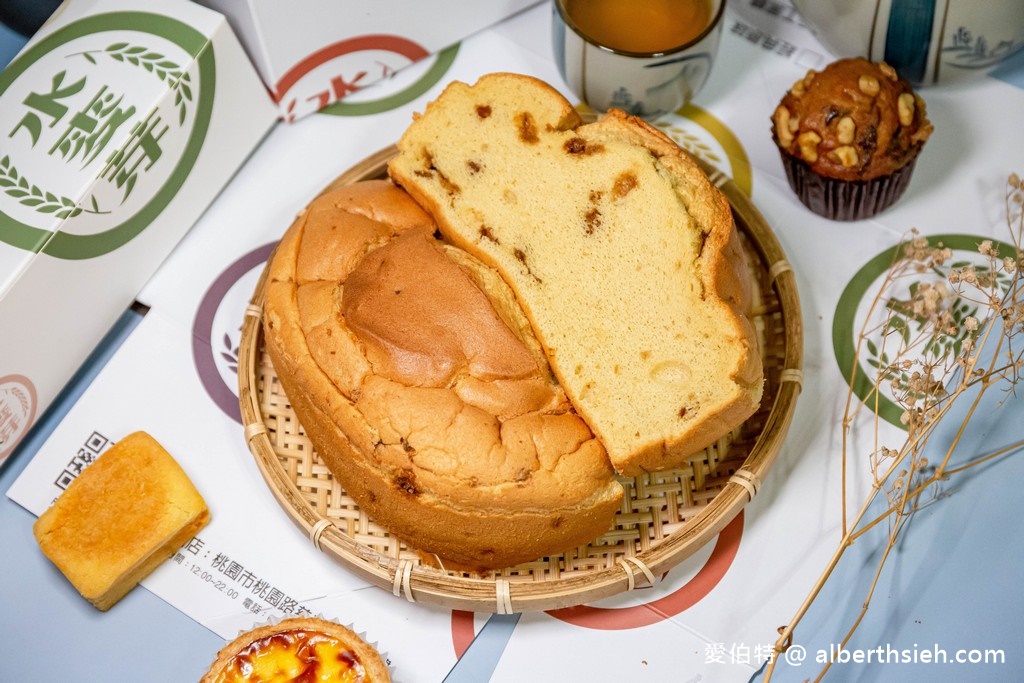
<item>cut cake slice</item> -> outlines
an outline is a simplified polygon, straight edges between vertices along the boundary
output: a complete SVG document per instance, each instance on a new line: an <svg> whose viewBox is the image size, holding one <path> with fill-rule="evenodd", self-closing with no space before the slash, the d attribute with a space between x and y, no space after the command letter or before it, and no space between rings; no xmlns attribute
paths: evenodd
<svg viewBox="0 0 1024 683"><path fill-rule="evenodd" d="M455 81L415 119L398 143L399 154L389 163L389 175L433 215L446 239L497 269L513 289L572 404L604 444L617 471L629 475L676 466L737 427L758 408L762 393L763 371L752 326L746 316L750 294L749 274L728 203L696 163L668 137L638 118L614 110L595 122L582 125L577 113L562 95L542 81L518 74L488 74L472 86Z"/></svg>

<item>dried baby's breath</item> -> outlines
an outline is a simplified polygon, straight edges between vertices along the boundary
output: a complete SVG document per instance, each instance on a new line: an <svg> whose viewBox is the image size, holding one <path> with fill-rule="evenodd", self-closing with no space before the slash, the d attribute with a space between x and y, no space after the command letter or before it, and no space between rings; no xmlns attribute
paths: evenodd
<svg viewBox="0 0 1024 683"><path fill-rule="evenodd" d="M1014 392L1024 367L1024 347L1018 338L1024 331L1024 180L1012 173L1006 182L1005 211L1013 256L989 238L978 241L976 263L953 262L953 250L912 230L896 252L900 255L888 269L872 308L887 311L883 324L866 321L859 335L853 367L860 367L865 348L872 354L876 371L871 393L858 401L851 384L842 421L842 536L827 565L788 625L780 629L774 653L781 654L794 643L794 631L851 544L879 525L887 526L887 542L862 605L840 645L845 647L866 614L890 552L918 510L950 494L943 486L951 477L970 468L1024 448L1022 440L956 466L949 464L956 445L988 391ZM855 419L860 410L874 411L868 425L878 439L879 398L885 389L900 412L899 421L906 430L905 441L897 447L878 445L867 455L874 486L852 520L847 521L847 464L855 429L864 424ZM954 437L936 465L923 456L937 427L950 420L960 420ZM885 507L881 515L867 516L878 496L884 496ZM951 417L952 405L967 403L965 417ZM896 292L909 278L914 280L908 295L900 299ZM778 656L769 660L764 681L770 681ZM830 666L827 662L816 680L824 676Z"/></svg>

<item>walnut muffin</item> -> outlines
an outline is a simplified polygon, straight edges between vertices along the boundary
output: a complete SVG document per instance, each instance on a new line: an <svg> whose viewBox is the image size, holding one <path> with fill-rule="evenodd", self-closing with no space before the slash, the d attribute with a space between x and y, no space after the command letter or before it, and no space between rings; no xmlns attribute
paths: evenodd
<svg viewBox="0 0 1024 683"><path fill-rule="evenodd" d="M833 62L820 72L810 71L785 94L772 116L772 136L779 149L790 185L803 203L815 213L834 220L857 220L871 217L892 205L907 189L917 158L934 128L927 118L925 102L886 62L873 63L861 58L848 58Z"/></svg>

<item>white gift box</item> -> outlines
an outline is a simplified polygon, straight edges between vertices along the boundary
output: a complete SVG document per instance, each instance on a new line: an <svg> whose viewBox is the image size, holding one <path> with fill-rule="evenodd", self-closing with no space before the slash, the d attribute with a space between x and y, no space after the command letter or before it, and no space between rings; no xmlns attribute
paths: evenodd
<svg viewBox="0 0 1024 683"><path fill-rule="evenodd" d="M277 120L276 110L224 16L184 0L162 0L141 5L117 0L68 0L0 75L0 463L5 459L126 308L142 286Z"/></svg>
<svg viewBox="0 0 1024 683"><path fill-rule="evenodd" d="M295 0L288 2L273 0L197 0L227 16L279 106L282 118L291 121L318 110L407 66L447 47L534 4L538 0L496 0L470 3L453 0Z"/></svg>

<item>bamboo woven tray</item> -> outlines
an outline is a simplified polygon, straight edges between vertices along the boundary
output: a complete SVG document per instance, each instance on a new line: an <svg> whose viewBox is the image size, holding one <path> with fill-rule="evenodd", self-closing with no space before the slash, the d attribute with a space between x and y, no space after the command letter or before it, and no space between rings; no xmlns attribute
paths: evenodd
<svg viewBox="0 0 1024 683"><path fill-rule="evenodd" d="M733 434L694 457L688 466L633 478L619 477L627 495L613 529L591 543L562 554L477 576L436 568L367 517L340 486L312 448L290 406L263 346L261 319L266 271L261 278L245 315L238 366L241 410L248 445L266 482L287 514L318 548L366 580L408 600L442 605L454 609L506 613L564 608L598 600L651 583L714 538L756 494L781 445L791 421L802 381L802 323L794 275L776 238L758 210L728 177L705 165L706 172L728 197L752 267L755 293L754 318L767 377L761 408ZM386 175L386 163L396 152L389 147L354 166L325 189Z"/></svg>

